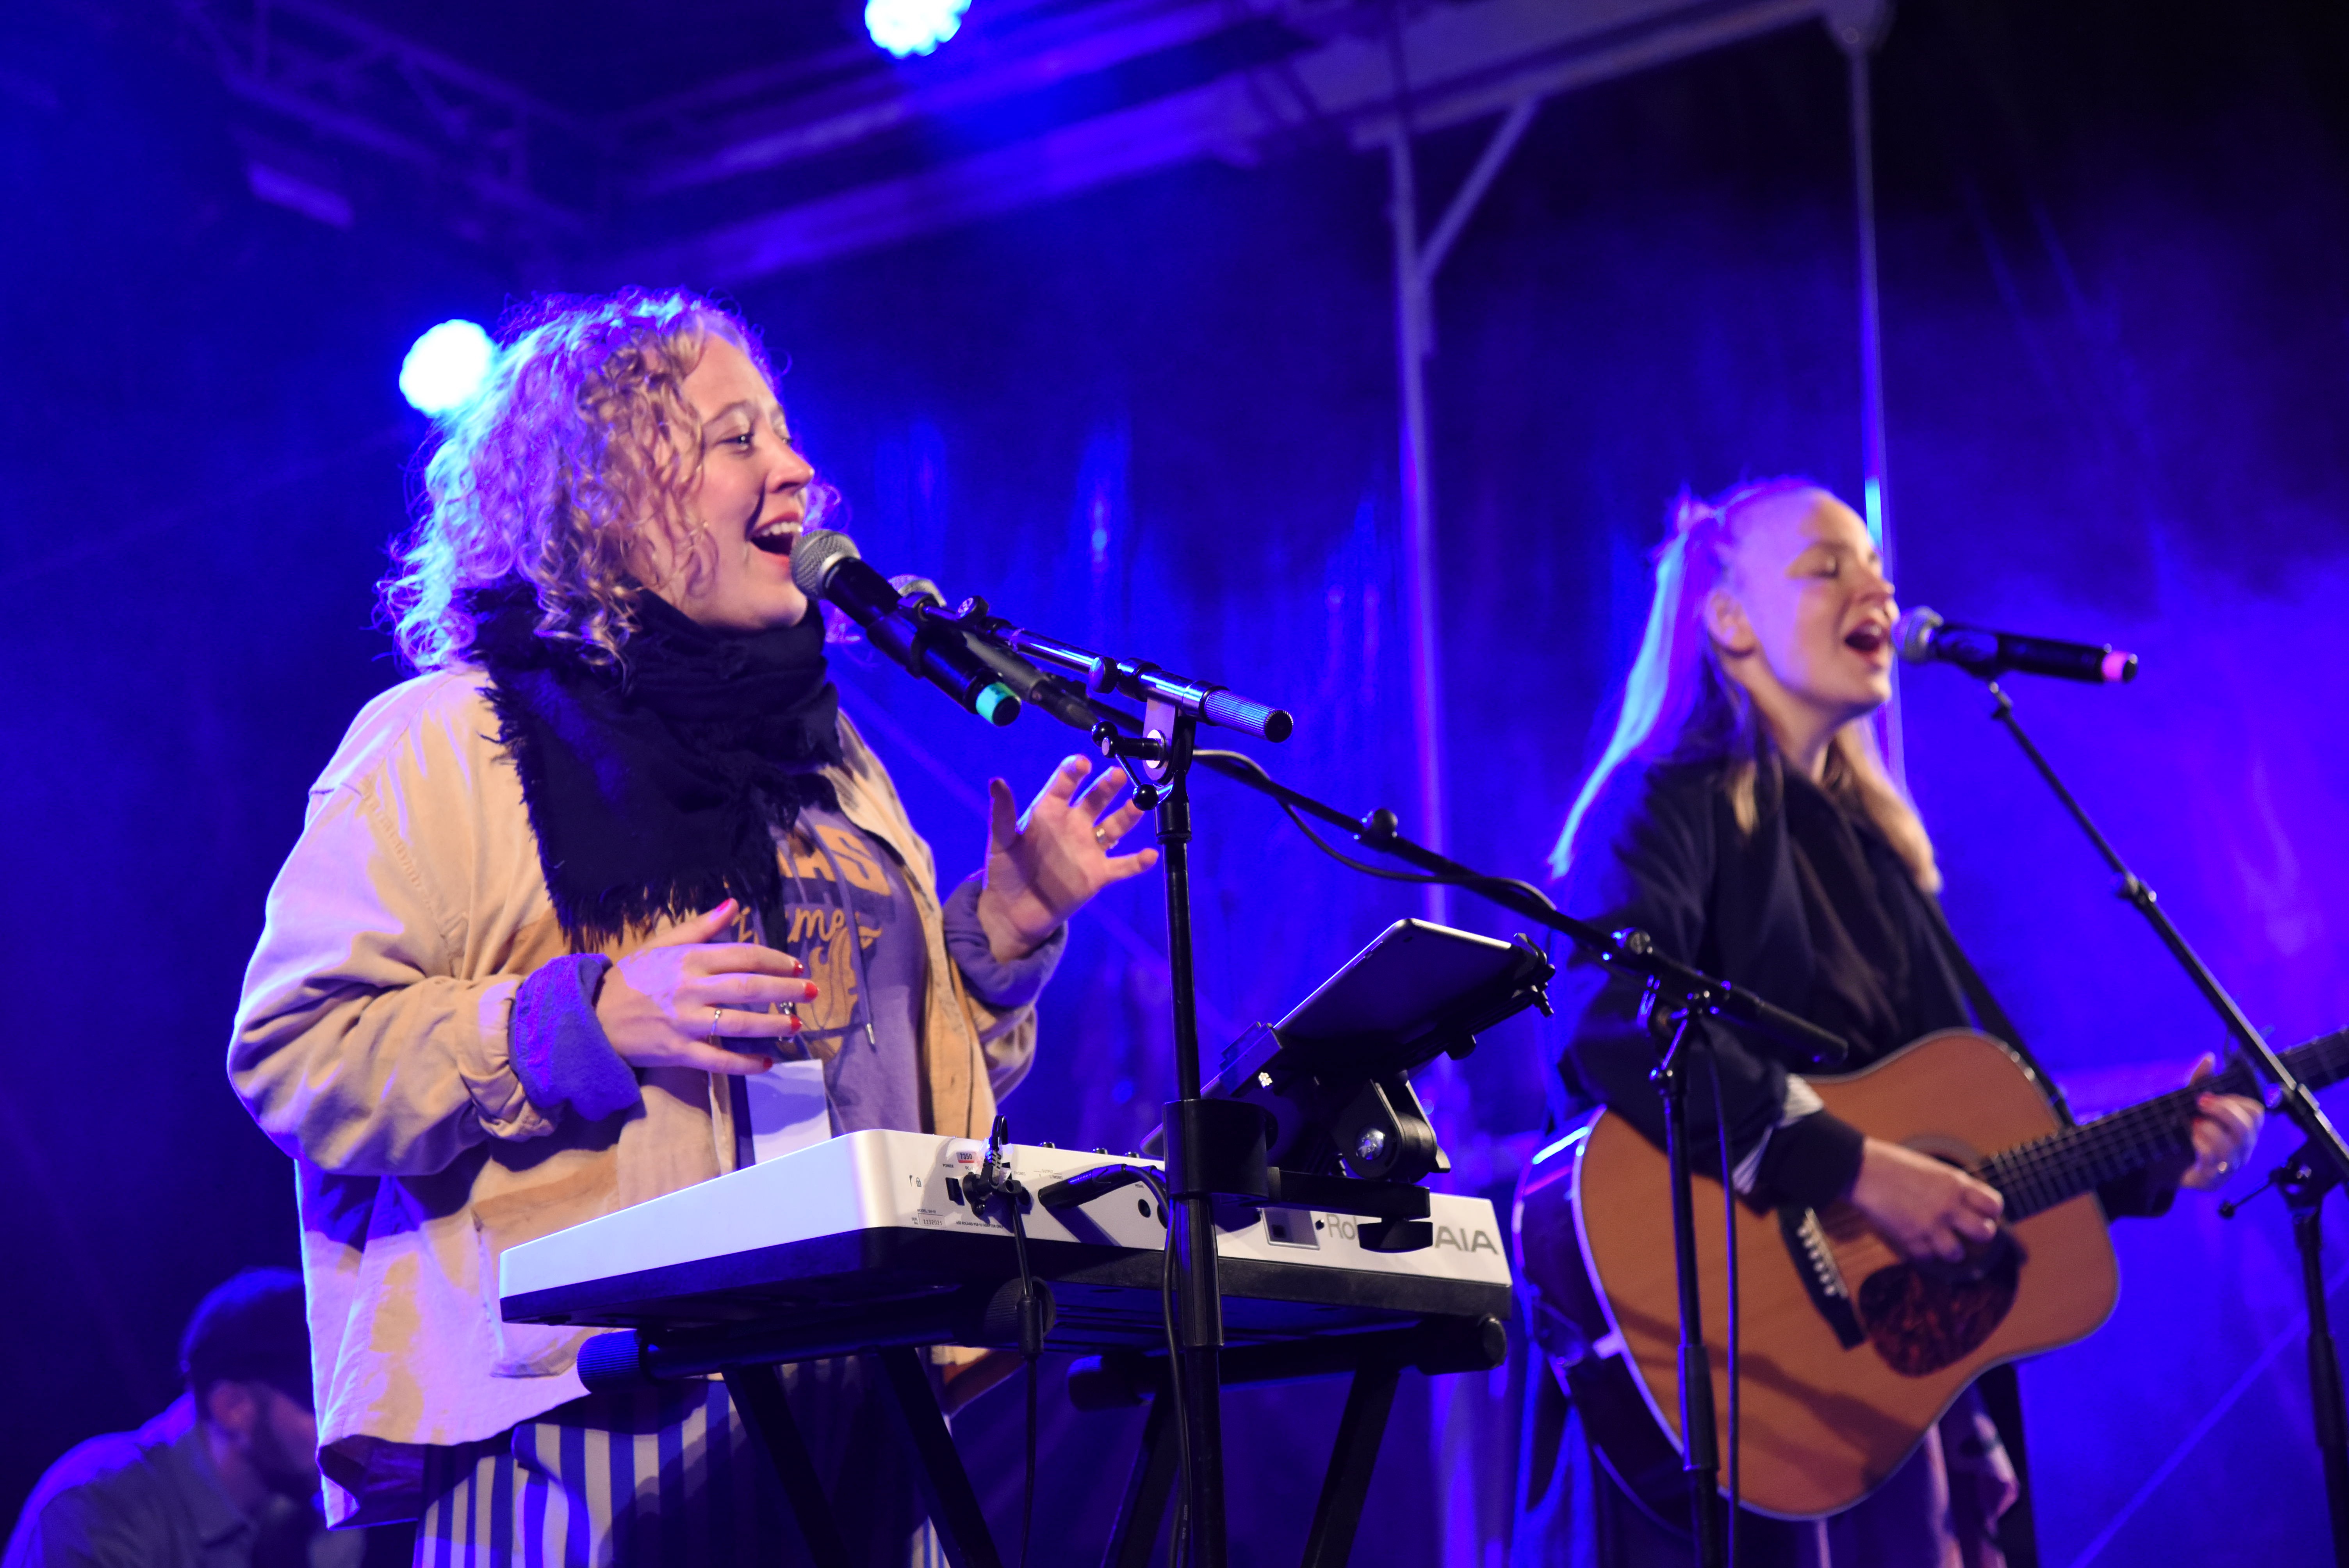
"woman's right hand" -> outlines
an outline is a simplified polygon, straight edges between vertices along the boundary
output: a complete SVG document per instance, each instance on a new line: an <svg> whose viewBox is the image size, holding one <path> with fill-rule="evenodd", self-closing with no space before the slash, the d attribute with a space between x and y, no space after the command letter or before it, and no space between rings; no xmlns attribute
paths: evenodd
<svg viewBox="0 0 2349 1568"><path fill-rule="evenodd" d="M817 990L797 958L761 944L713 941L736 923L740 903L730 899L704 914L688 920L615 962L605 976L595 1007L607 1039L620 1057L636 1067L667 1066L740 1075L765 1072L773 1058L719 1046L714 1037L791 1039L801 1031L800 1019L776 1009L812 998Z"/></svg>
<svg viewBox="0 0 2349 1568"><path fill-rule="evenodd" d="M1945 1161L1870 1136L1865 1140L1861 1168L1849 1200L1897 1251L1910 1261L1936 1258L1953 1263L1963 1259L1967 1246L1985 1243L1995 1236L2004 1201L1995 1189Z"/></svg>

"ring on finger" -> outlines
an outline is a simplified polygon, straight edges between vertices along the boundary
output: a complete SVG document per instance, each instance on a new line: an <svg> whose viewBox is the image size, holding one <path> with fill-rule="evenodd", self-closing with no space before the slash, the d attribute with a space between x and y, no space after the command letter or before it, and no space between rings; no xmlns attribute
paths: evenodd
<svg viewBox="0 0 2349 1568"><path fill-rule="evenodd" d="M720 1033L719 1025L723 1008L714 1004L710 1009L711 1015L709 1031L709 1037L717 1038Z"/></svg>
<svg viewBox="0 0 2349 1568"><path fill-rule="evenodd" d="M1096 825L1093 830L1093 837L1097 845L1106 848L1112 840L1107 829L1103 826Z"/></svg>

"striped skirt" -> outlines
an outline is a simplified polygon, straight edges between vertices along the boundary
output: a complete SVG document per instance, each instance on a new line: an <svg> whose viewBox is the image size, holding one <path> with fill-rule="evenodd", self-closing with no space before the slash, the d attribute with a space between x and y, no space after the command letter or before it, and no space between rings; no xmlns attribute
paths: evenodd
<svg viewBox="0 0 2349 1568"><path fill-rule="evenodd" d="M429 1450L414 1563L417 1568L629 1568L637 1565L800 1564L808 1561L772 1469L719 1381L711 1378L624 1394L592 1394L484 1441ZM936 1560L934 1539L923 1523L911 1467L876 1396L867 1398L861 1363L847 1359L804 1364L784 1371L792 1406L839 1517L853 1559L872 1568L926 1568Z"/></svg>

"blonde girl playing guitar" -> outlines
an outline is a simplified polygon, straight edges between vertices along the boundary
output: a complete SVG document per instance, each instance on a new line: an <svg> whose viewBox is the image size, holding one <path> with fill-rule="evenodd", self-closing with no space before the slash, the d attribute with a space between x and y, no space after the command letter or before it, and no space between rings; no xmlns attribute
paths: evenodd
<svg viewBox="0 0 2349 1568"><path fill-rule="evenodd" d="M1811 481L1783 478L1743 486L1708 503L1682 496L1659 560L1655 599L1612 740L1576 800L1553 857L1568 911L1611 928L1639 925L1669 954L1751 988L1847 1039L1856 1069L1935 1029L1969 1026L2011 1035L1984 994L1970 1007L1965 967L1932 902L1940 882L1922 822L1885 771L1868 719L1890 698L1895 592L1863 520ZM1969 1173L1843 1122L1765 1045L1730 1028L1703 1024L1719 1077L1720 1119L1705 1073L1692 1079L1688 1109L1701 1171L1725 1122L1734 1186L1755 1203L1849 1204L1903 1257L1955 1261L1998 1232L2001 1194ZM1821 1522L1739 1517L1738 1562L1815 1568L1974 1568L2033 1561L2025 1510L2007 1516L2020 1491L2013 1374L2000 1369L1966 1394L1899 1470L1859 1504ZM1620 1490L1593 1457L1556 1380L1537 1367L1520 1560L1565 1560L1622 1568L1689 1561L1684 1520L1661 1521ZM1604 1106L1661 1143L1661 1112L1648 1077L1656 1046L1638 1018L1638 987L1584 961L1560 975L1562 1119ZM2173 1186L2214 1187L2248 1156L2262 1117L2256 1100L2209 1094L2198 1100L2190 1167L2142 1171L2099 1192L2107 1212L2150 1214L2167 1209Z"/></svg>

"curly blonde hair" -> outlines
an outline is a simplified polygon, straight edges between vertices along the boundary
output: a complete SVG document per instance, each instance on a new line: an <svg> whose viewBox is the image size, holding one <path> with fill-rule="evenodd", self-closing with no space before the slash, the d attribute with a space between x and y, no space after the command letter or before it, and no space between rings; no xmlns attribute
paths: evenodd
<svg viewBox="0 0 2349 1568"><path fill-rule="evenodd" d="M692 292L630 289L602 296L544 295L507 318L499 352L480 391L436 421L436 439L424 464L414 527L393 551L394 571L379 586L382 612L406 660L421 673L466 661L475 636L472 599L479 591L519 580L535 592L541 636L576 643L592 661L615 664L636 625L636 605L646 588L629 573L629 555L641 532L657 531L682 560L705 529L685 502L700 465L700 420L682 390L711 335L727 339L748 356L771 386L776 378L756 335L736 314ZM811 487L811 512L824 492Z"/></svg>

